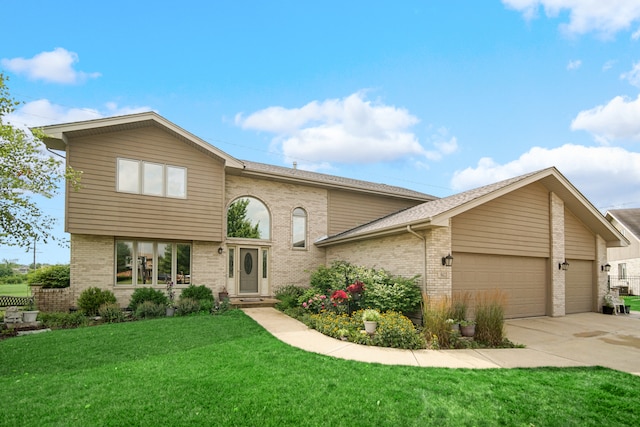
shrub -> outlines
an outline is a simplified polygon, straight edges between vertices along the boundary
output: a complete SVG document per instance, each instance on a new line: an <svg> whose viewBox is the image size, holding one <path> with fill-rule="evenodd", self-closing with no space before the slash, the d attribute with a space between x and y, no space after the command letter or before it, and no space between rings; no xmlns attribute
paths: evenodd
<svg viewBox="0 0 640 427"><path fill-rule="evenodd" d="M140 319L148 319L162 317L166 316L166 307L165 303L159 303L149 300L145 300L137 305L135 311L135 316Z"/></svg>
<svg viewBox="0 0 640 427"><path fill-rule="evenodd" d="M370 308L375 308L382 312L389 311L396 311L406 313L414 311L419 307L422 299L421 291L416 282L417 277L409 279L399 277L395 277L390 284L380 283L374 283L367 286L366 295L366 306Z"/></svg>
<svg viewBox="0 0 640 427"><path fill-rule="evenodd" d="M101 305L98 311L99 316L107 323L117 323L125 321L125 316L122 310L118 304L112 303L106 303Z"/></svg>
<svg viewBox="0 0 640 427"><path fill-rule="evenodd" d="M106 303L116 303L115 295L110 290L105 290L95 287L91 287L84 290L80 295L77 303L80 310L88 316L94 316L98 314L98 310L100 306Z"/></svg>
<svg viewBox="0 0 640 427"><path fill-rule="evenodd" d="M70 286L70 265L54 265L52 266L42 267L35 271L29 274L27 280L29 285L36 284L42 284L44 288L65 288Z"/></svg>
<svg viewBox="0 0 640 427"><path fill-rule="evenodd" d="M136 312L138 306L144 302L149 301L153 302L164 307L167 303L167 299L166 295L162 291L147 287L140 288L136 288L131 297L129 305L132 311Z"/></svg>
<svg viewBox="0 0 640 427"><path fill-rule="evenodd" d="M207 301L214 301L214 297L212 291L207 287L203 285L197 286L193 285L189 285L187 288L183 289L180 298L189 298L194 299L200 301L206 300Z"/></svg>
<svg viewBox="0 0 640 427"><path fill-rule="evenodd" d="M462 291L453 293L450 318L457 320L465 320L467 317L467 309L468 309L471 297L471 293L468 291Z"/></svg>
<svg viewBox="0 0 640 427"><path fill-rule="evenodd" d="M452 348L455 344L455 338L451 324L448 320L451 319L451 303L447 297L431 298L424 294L423 311L423 332L426 340L432 348Z"/></svg>
<svg viewBox="0 0 640 427"><path fill-rule="evenodd" d="M180 298L177 304L176 309L176 314L182 316L183 316L199 312L201 307L199 301L195 299L191 298Z"/></svg>
<svg viewBox="0 0 640 427"><path fill-rule="evenodd" d="M275 298L279 300L279 301L275 307L282 311L300 306L299 299L304 293L306 289L300 286L294 285L287 285L277 289L275 293Z"/></svg>
<svg viewBox="0 0 640 427"><path fill-rule="evenodd" d="M504 339L504 308L506 304L506 295L500 290L495 290L491 291L486 291L476 294L475 305L475 320L476 324L475 335L475 339L479 342L493 347L502 346Z"/></svg>
<svg viewBox="0 0 640 427"><path fill-rule="evenodd" d="M89 325L89 319L81 312L68 313L60 312L40 312L38 318L43 326L52 329L61 329L74 328Z"/></svg>
<svg viewBox="0 0 640 427"><path fill-rule="evenodd" d="M344 313L327 312L311 315L309 321L311 327L326 335L336 338L346 336L348 340L361 344L395 348L412 349L425 348L425 341L416 330L412 322L400 313L394 312L381 313L376 330L376 334L371 337L360 332L363 328L363 310L355 311L351 316Z"/></svg>
<svg viewBox="0 0 640 427"><path fill-rule="evenodd" d="M302 296L299 301L300 301L302 307L312 313L319 313L328 310L331 303L327 295L323 294L316 293L316 289L311 289L304 292Z"/></svg>

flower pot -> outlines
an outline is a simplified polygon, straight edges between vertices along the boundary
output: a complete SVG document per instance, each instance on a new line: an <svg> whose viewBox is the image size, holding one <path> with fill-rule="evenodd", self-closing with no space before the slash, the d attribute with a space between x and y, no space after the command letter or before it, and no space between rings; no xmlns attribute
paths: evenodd
<svg viewBox="0 0 640 427"><path fill-rule="evenodd" d="M28 323L36 322L39 311L35 310L36 311L23 311L22 314L23 322Z"/></svg>
<svg viewBox="0 0 640 427"><path fill-rule="evenodd" d="M170 307L166 307L166 315L167 317L171 317L174 316L175 312L175 307L171 306Z"/></svg>
<svg viewBox="0 0 640 427"><path fill-rule="evenodd" d="M470 325L460 326L461 334L462 336L467 337L473 337L475 334L475 324Z"/></svg>
<svg viewBox="0 0 640 427"><path fill-rule="evenodd" d="M377 326L377 322L375 321L364 321L364 323L365 331L369 334L374 334Z"/></svg>
<svg viewBox="0 0 640 427"><path fill-rule="evenodd" d="M220 303L221 302L227 299L229 295L228 292L220 292L218 293L219 299Z"/></svg>
<svg viewBox="0 0 640 427"><path fill-rule="evenodd" d="M613 307L606 306L602 306L602 310L603 314L608 314L610 315L614 314L615 308Z"/></svg>
<svg viewBox="0 0 640 427"><path fill-rule="evenodd" d="M460 325L457 323L452 323L451 326L451 332L455 333L459 333L460 331Z"/></svg>

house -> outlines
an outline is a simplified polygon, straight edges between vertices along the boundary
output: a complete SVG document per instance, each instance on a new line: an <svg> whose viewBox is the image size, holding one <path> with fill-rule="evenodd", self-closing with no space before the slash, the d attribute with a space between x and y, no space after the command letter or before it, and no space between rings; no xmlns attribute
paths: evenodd
<svg viewBox="0 0 640 427"><path fill-rule="evenodd" d="M627 292L636 295L640 295L640 209L635 208L631 209L616 209L607 211L605 216L618 231L629 240L630 244L625 247L612 247L607 250L608 257L608 261L610 265L610 282L611 287L615 287L622 288L623 293Z"/></svg>
<svg viewBox="0 0 640 427"><path fill-rule="evenodd" d="M606 248L625 246L627 241L556 168L549 168L444 198L397 187L236 159L153 112L43 127L47 147L66 152L67 164L83 172L81 190L66 189L65 228L71 238L71 286L76 295L91 285L111 290L124 306L135 288L141 286L164 287L165 279L173 280L178 290L190 283L210 287L215 293L226 288L230 296L249 297L272 296L279 285L308 284L310 271L337 260L384 269L401 276L420 275L423 291L430 295L447 295L460 290L502 288L509 294L507 317L553 315L599 310L601 296L606 292L607 276L600 268L606 261Z"/></svg>

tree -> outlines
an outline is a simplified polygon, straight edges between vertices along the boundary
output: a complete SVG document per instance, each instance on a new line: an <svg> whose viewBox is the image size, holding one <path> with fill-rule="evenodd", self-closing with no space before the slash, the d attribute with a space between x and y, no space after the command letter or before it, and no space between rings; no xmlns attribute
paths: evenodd
<svg viewBox="0 0 640 427"><path fill-rule="evenodd" d="M45 150L42 132L34 131L30 132L5 122L5 116L12 113L20 103L11 98L9 90L5 83L9 79L0 72L0 243L3 245L29 247L36 240L45 242L56 239L51 233L55 219L45 214L34 202L33 196L38 195L50 198L57 194L60 182L66 178L74 189L79 189L80 173L69 167L65 169L62 160L55 158Z"/></svg>
<svg viewBox="0 0 640 427"><path fill-rule="evenodd" d="M239 199L230 205L227 215L227 236L230 237L255 238L260 238L259 223L253 226L250 220L246 218L247 214L247 207L249 203L249 199Z"/></svg>

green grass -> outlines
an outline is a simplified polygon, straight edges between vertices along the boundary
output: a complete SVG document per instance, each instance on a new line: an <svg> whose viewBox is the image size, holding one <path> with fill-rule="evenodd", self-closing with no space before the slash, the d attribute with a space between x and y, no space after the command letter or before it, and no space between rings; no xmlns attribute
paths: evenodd
<svg viewBox="0 0 640 427"><path fill-rule="evenodd" d="M636 311L640 311L640 297L638 296L625 296L627 297L623 297L626 305L631 305L630 310Z"/></svg>
<svg viewBox="0 0 640 427"><path fill-rule="evenodd" d="M0 295L9 296L20 296L18 297L26 296L30 296L30 291L29 286L25 283L21 284L0 284Z"/></svg>
<svg viewBox="0 0 640 427"><path fill-rule="evenodd" d="M640 377L603 368L458 370L367 364L308 353L280 342L239 310L219 316L178 317L56 331L0 341L0 425L79 426L129 425L142 426L172 425L273 426L409 426L426 425L449 426L531 426L573 426L640 425Z"/></svg>

